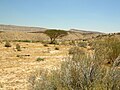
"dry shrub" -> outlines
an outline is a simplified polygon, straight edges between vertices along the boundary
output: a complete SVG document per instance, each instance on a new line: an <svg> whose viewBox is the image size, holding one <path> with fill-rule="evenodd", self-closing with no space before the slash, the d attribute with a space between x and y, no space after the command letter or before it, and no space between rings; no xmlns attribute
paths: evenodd
<svg viewBox="0 0 120 90"><path fill-rule="evenodd" d="M105 56L101 54L109 54L109 51L107 52L108 48L106 46L106 48L102 47L105 49L106 49L104 52L106 51L106 53L100 52L100 49L103 50L101 46L100 45L107 45L108 45L106 41L104 43L106 44L103 44L102 40L100 43L102 42L102 44L100 44L98 45L101 47L97 47L95 53L93 57L92 58L88 55L79 53L78 49L76 53L72 53L72 57L68 57L65 61L62 62L61 67L60 69L54 70L48 75L47 76L47 72L44 72L44 75L43 73L38 76L41 79L34 79L37 81L32 85L34 85L32 89L33 90L120 90L120 68L119 70L116 66L116 63L118 60L114 54L110 54L111 55L115 58L112 66L110 67L105 67L99 63L107 57L102 57ZM119 44L111 41L110 45L114 45L116 46ZM116 53L115 55L119 52L117 51L115 52L113 48L113 52ZM113 47L115 46L111 46L109 47ZM119 57L119 56L120 55L116 56ZM107 56L109 55L104 55ZM98 56L99 54L100 56ZM101 60L100 59L101 56ZM117 48L118 50L118 47Z"/></svg>
<svg viewBox="0 0 120 90"><path fill-rule="evenodd" d="M78 47L73 47L69 49L69 54L79 54L77 53L81 54L85 54L85 52L81 49Z"/></svg>
<svg viewBox="0 0 120 90"><path fill-rule="evenodd" d="M98 61L103 62L103 60L108 60L106 61L111 63L109 64L113 64L114 60L120 55L120 40L118 38L112 37L110 38L106 38L102 40L97 40L94 44L95 54L97 55L95 55L98 60Z"/></svg>
<svg viewBox="0 0 120 90"><path fill-rule="evenodd" d="M48 47L48 44L44 44L45 47Z"/></svg>
<svg viewBox="0 0 120 90"><path fill-rule="evenodd" d="M55 50L59 50L59 47L55 47Z"/></svg>
<svg viewBox="0 0 120 90"><path fill-rule="evenodd" d="M5 46L6 47L11 47L11 45L9 41L6 41Z"/></svg>
<svg viewBox="0 0 120 90"><path fill-rule="evenodd" d="M87 42L83 41L84 42L79 42L78 45L79 47L83 47L86 48L87 46Z"/></svg>
<svg viewBox="0 0 120 90"><path fill-rule="evenodd" d="M17 51L21 51L21 48L19 44L16 44L16 49Z"/></svg>

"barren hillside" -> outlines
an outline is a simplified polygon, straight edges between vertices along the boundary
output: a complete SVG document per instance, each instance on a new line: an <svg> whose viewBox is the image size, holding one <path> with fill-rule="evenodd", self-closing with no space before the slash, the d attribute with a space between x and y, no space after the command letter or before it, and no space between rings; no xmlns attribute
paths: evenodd
<svg viewBox="0 0 120 90"><path fill-rule="evenodd" d="M0 32L1 30L0 36L0 40L36 40L34 41L43 40L47 40L49 39L43 32L48 29L44 28L36 27L34 27L17 26L13 25L0 25ZM87 31L72 29L68 31L68 35L62 38L62 40L69 40L84 39L88 39L94 37L95 37L100 34L103 34L99 32Z"/></svg>

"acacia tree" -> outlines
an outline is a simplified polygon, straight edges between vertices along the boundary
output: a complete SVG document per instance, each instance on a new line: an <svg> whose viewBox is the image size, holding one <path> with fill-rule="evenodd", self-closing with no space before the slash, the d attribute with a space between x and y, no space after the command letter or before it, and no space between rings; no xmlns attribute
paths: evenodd
<svg viewBox="0 0 120 90"><path fill-rule="evenodd" d="M51 29L49 29L44 32L44 33L48 35L49 36L51 41L50 44L54 44L57 38L63 37L64 36L68 34L67 31L61 30Z"/></svg>

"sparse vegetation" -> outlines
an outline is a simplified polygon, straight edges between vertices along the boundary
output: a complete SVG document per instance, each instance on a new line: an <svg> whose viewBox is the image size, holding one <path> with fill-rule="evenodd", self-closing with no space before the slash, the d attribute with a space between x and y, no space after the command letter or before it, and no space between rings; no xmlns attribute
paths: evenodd
<svg viewBox="0 0 120 90"><path fill-rule="evenodd" d="M9 41L6 41L5 43L5 47L11 47L11 45Z"/></svg>
<svg viewBox="0 0 120 90"><path fill-rule="evenodd" d="M45 34L41 33L29 33L29 37L26 37L26 33L25 36L25 40L22 36L22 32L20 38L22 38L23 39L19 40L19 36L15 38L15 42L13 37L12 37L14 34L10 34L10 40L9 37L8 35L7 37L8 31L5 35L5 32L1 33L0 54L0 66L1 70L0 79L1 80L0 85L0 89L8 89L12 90L14 89L18 90L22 90L26 89L26 83L30 89L31 88L30 90L119 90L120 88L120 68L120 42L119 35L115 34L114 35L110 34L103 37L101 34L101 38L97 38L95 37L90 39L86 39L87 37L86 35L83 41L83 39L81 34L75 35L77 37L74 37L74 32L73 34L72 32L73 36L68 32L69 35L62 38L56 38L54 42L54 45L52 43L50 46L48 39ZM3 35L7 36L6 37L6 40L10 41L11 48L5 48L5 40L3 40ZM30 78L28 82L26 82L27 78ZM34 34L37 37L31 37ZM16 52L21 50L22 48L22 52ZM38 35L42 35L46 37L43 37ZM39 69L40 67L41 71L39 73ZM34 72L37 68L38 71ZM67 39L69 38L73 39L71 40ZM55 45L55 44L59 43L59 45ZM82 39L77 39L78 37ZM19 33L15 34L19 35ZM30 39L28 38L30 37L32 38ZM72 36L73 38L70 37ZM30 42L32 43L27 43Z"/></svg>
<svg viewBox="0 0 120 90"><path fill-rule="evenodd" d="M37 79L34 79L34 83L32 87L33 90L119 90L120 88L120 75L119 77L120 72L119 70L113 67L106 69L108 68L103 68L103 67L99 65L99 63L95 60L89 57L83 56L80 55L79 60L76 56L76 58L70 58L64 62L63 62L61 66L61 70L53 71L52 72L51 76L50 76L46 74L47 72L41 74L41 79L35 80ZM38 78L40 77L39 75Z"/></svg>
<svg viewBox="0 0 120 90"><path fill-rule="evenodd" d="M93 55L93 57L91 57L84 52L83 54L79 53L80 52L78 46L77 48L75 47L70 51L74 51L74 54L73 52L69 52L74 56L68 58L64 61L62 62L61 67L61 68L57 70L53 70L48 76L48 72L44 72L39 75L36 77L34 78L41 78L39 79L34 79L34 84L31 84L32 90L120 90L120 72L119 68L117 68L115 63L118 62L118 58L120 54L119 50L116 50L120 48L119 42L117 39L113 38L110 39L100 40L99 43L95 43L99 46L95 48L95 52ZM102 63L101 65L102 59L104 62L104 59L110 59L113 61L114 61L112 66L111 67L107 67ZM104 48L105 52L103 53L102 51ZM112 58L108 55L112 55ZM109 48L110 50L112 52L109 52ZM109 45L108 47L105 45ZM99 47L99 49L97 49L98 47Z"/></svg>

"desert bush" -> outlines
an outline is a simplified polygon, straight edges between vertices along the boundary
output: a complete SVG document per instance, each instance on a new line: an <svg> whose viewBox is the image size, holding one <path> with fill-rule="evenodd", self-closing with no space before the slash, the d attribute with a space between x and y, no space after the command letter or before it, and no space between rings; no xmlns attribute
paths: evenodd
<svg viewBox="0 0 120 90"><path fill-rule="evenodd" d="M59 50L59 47L55 47L55 50Z"/></svg>
<svg viewBox="0 0 120 90"><path fill-rule="evenodd" d="M78 45L79 47L83 47L86 48L87 46L87 42L83 41L84 42L79 42Z"/></svg>
<svg viewBox="0 0 120 90"><path fill-rule="evenodd" d="M22 57L19 55L15 56L18 57Z"/></svg>
<svg viewBox="0 0 120 90"><path fill-rule="evenodd" d="M81 55L83 56L80 55L82 57L70 58L70 56L67 60L62 63L61 68L61 69L56 71L52 71L50 75L48 76L44 73L46 75L42 75L42 74L38 77L40 77L39 81L38 78L33 85L34 85L32 89L35 90L91 90L95 89L96 90L101 89L99 88L101 87L97 88L100 84L101 85L102 80L103 76L106 76L101 72L104 72L98 64L99 63L95 63L94 59L88 58L84 55L85 56ZM80 54L76 54L78 55Z"/></svg>
<svg viewBox="0 0 120 90"><path fill-rule="evenodd" d="M112 64L116 58L120 55L120 40L114 37L110 37L112 38L106 38L102 40L97 40L94 44L95 54L97 55L95 55L98 60L99 58L100 63L101 61L102 59L102 63L104 59L105 60L109 62L111 63L109 64Z"/></svg>
<svg viewBox="0 0 120 90"><path fill-rule="evenodd" d="M0 83L0 89L4 88L3 87L3 85L1 81Z"/></svg>
<svg viewBox="0 0 120 90"><path fill-rule="evenodd" d="M17 51L21 51L21 48L19 44L16 44L16 49Z"/></svg>
<svg viewBox="0 0 120 90"><path fill-rule="evenodd" d="M44 44L45 47L48 47L48 44Z"/></svg>
<svg viewBox="0 0 120 90"><path fill-rule="evenodd" d="M11 47L11 45L9 41L6 41L5 46L6 47Z"/></svg>
<svg viewBox="0 0 120 90"><path fill-rule="evenodd" d="M112 67L108 69L106 75L103 79L103 83L102 81L104 89L105 90L120 90L120 70L118 68Z"/></svg>
<svg viewBox="0 0 120 90"><path fill-rule="evenodd" d="M30 40L15 40L18 42L26 42L30 43L34 41Z"/></svg>
<svg viewBox="0 0 120 90"><path fill-rule="evenodd" d="M69 54L79 54L77 53L84 54L85 52L83 50L78 47L73 47L69 49Z"/></svg>
<svg viewBox="0 0 120 90"><path fill-rule="evenodd" d="M44 61L44 58L41 58L39 57L35 60L38 61Z"/></svg>
<svg viewBox="0 0 120 90"><path fill-rule="evenodd" d="M69 41L69 45L75 45L75 41L74 40L70 40L72 41Z"/></svg>
<svg viewBox="0 0 120 90"><path fill-rule="evenodd" d="M16 57L21 57L19 58L28 57L31 55L27 54L24 54L26 55L16 55Z"/></svg>
<svg viewBox="0 0 120 90"><path fill-rule="evenodd" d="M93 57L91 57L84 52L83 54L79 53L78 47L76 53L72 53L72 57L65 58L67 59L61 63L61 68L56 70L50 71L52 72L48 75L45 73L38 76L41 79L35 79L35 82L33 87L35 87L31 89L34 90L120 90L120 68L119 70L116 66L116 63L117 61L118 63L119 55L117 55L117 60L114 56L116 62L114 62L113 61L113 65L111 67L107 67L103 65L100 64L101 60L100 60L99 61L100 57L102 58L100 59L105 59L104 58L102 54L108 54L109 51L105 53L100 52L99 49L94 49L99 51L95 51L95 53ZM105 43L106 46L107 41L103 42L101 40L100 45L102 45ZM117 53L119 51L114 51L114 53ZM99 52L101 56L99 56L98 58L98 54ZM98 48L103 48L101 46ZM109 47L104 48L103 46L104 50L105 49ZM116 46L116 44L111 44L114 45ZM74 48L73 52L75 50ZM98 46L98 42L97 44Z"/></svg>

